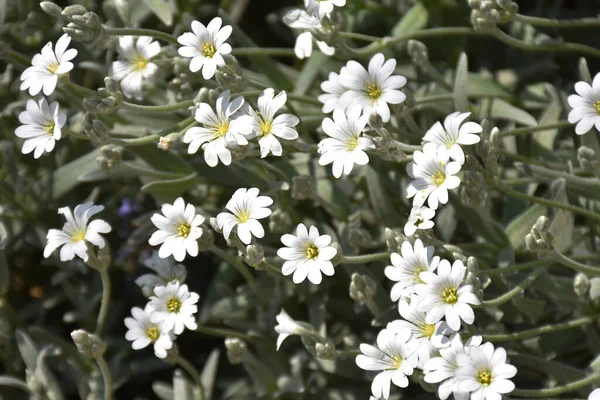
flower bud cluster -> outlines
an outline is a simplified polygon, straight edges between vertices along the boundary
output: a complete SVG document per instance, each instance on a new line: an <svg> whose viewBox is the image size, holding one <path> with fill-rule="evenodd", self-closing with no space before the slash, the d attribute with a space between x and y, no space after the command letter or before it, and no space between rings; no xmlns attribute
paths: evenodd
<svg viewBox="0 0 600 400"><path fill-rule="evenodd" d="M469 5L472 9L471 14L471 22L476 31L488 31L496 28L496 24L502 24L510 22L518 10L518 6L516 2L508 0L469 0Z"/></svg>

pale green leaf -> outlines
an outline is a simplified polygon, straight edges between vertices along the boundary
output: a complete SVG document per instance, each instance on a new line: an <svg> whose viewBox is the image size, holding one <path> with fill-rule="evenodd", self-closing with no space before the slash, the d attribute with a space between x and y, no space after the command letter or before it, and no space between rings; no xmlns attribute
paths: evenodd
<svg viewBox="0 0 600 400"><path fill-rule="evenodd" d="M177 7L174 0L143 0L146 6L167 26L171 26L173 22L173 14L177 11Z"/></svg>
<svg viewBox="0 0 600 400"><path fill-rule="evenodd" d="M412 6L410 10L404 14L401 20L391 29L391 36L395 37L403 35L422 29L427 25L429 16L427 9L423 4L419 2Z"/></svg>
<svg viewBox="0 0 600 400"><path fill-rule="evenodd" d="M468 59L466 53L461 53L456 70L454 85L454 96L455 110L463 112L469 112L468 91Z"/></svg>
<svg viewBox="0 0 600 400"><path fill-rule="evenodd" d="M89 153L62 166L55 170L53 174L53 187L52 192L55 199L59 198L68 192L79 183L78 178L82 175L96 169L97 165L96 158L100 153L98 148Z"/></svg>
<svg viewBox="0 0 600 400"><path fill-rule="evenodd" d="M501 99L496 98L492 100L491 113L491 117L494 118L508 120L516 122L522 124L530 126L536 126L537 122L535 118L530 114L524 110L516 107Z"/></svg>
<svg viewBox="0 0 600 400"><path fill-rule="evenodd" d="M572 212L562 209L558 209L552 219L550 230L553 236L552 246L559 252L563 252L570 248L573 240L574 216ZM552 184L552 189L554 193L553 200L568 206L569 202L567 195L567 186L565 178L560 178Z"/></svg>
<svg viewBox="0 0 600 400"><path fill-rule="evenodd" d="M510 242L514 248L520 248L524 243L525 237L530 231L532 227L540 216L547 215L547 210L545 206L537 204L525 210L522 214L518 216L509 223L506 229L506 233L509 238Z"/></svg>
<svg viewBox="0 0 600 400"><path fill-rule="evenodd" d="M166 200L173 200L187 190L192 188L199 183L200 180L195 171L187 176L178 179L162 180L156 180L144 185L141 189L143 192L152 194Z"/></svg>

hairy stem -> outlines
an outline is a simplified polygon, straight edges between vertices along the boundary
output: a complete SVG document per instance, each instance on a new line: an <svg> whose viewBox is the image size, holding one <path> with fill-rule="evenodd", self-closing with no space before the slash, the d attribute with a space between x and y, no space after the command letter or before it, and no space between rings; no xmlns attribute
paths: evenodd
<svg viewBox="0 0 600 400"><path fill-rule="evenodd" d="M584 326L588 325L594 322L595 319L591 317L583 317L562 323L545 325L532 329L519 332L504 334L489 334L481 333L484 340L495 342L501 342L525 339L538 336L544 334L561 331Z"/></svg>
<svg viewBox="0 0 600 400"><path fill-rule="evenodd" d="M112 400L112 380L110 370L105 360L102 356L98 356L96 360L102 375L104 383L104 400Z"/></svg>
<svg viewBox="0 0 600 400"><path fill-rule="evenodd" d="M141 105L130 103L126 101L122 101L121 106L126 109L132 109L138 111L153 113L158 112L168 112L177 110L182 109L187 109L195 104L193 100L187 100L182 102L168 105L160 106Z"/></svg>
<svg viewBox="0 0 600 400"><path fill-rule="evenodd" d="M97 320L95 333L97 336L101 336L103 331L108 312L111 295L111 284L109 275L106 270L98 270L100 275L102 283L102 296L100 308Z"/></svg>
<svg viewBox="0 0 600 400"><path fill-rule="evenodd" d="M600 267L589 266L585 264L580 263L574 260L555 250L551 254L551 259L562 264L575 271L590 275L596 276L600 276Z"/></svg>
<svg viewBox="0 0 600 400"><path fill-rule="evenodd" d="M519 295L527 288L537 280L546 270L546 268L539 268L533 272L525 279L517 285L512 289L500 296L494 299L488 300L482 302L481 307L497 307L511 300Z"/></svg>
<svg viewBox="0 0 600 400"><path fill-rule="evenodd" d="M522 397L543 397L554 396L575 391L586 387L590 385L595 383L600 382L600 373L595 373L585 378L560 386L552 388L544 389L533 390L525 389L516 389L510 394L512 395Z"/></svg>
<svg viewBox="0 0 600 400"><path fill-rule="evenodd" d="M386 260L390 257L390 252L382 252L380 253L368 254L364 255L350 256L342 256L342 260L341 260L340 264L357 264L373 262L377 261Z"/></svg>
<svg viewBox="0 0 600 400"><path fill-rule="evenodd" d="M179 44L177 40L173 35L160 31L150 29L132 28L113 28L104 26L106 34L113 36L145 36L163 40L169 42L176 44Z"/></svg>
<svg viewBox="0 0 600 400"><path fill-rule="evenodd" d="M517 14L513 17L519 21L533 25L548 27L563 28L571 28L594 27L600 27L600 19L596 18L587 18L568 20L549 19L545 18L522 15L523 14Z"/></svg>
<svg viewBox="0 0 600 400"><path fill-rule="evenodd" d="M234 266L242 275L246 280L252 289L257 293L260 292L254 277L250 271L243 262L230 255L228 252L217 247L214 246L210 248L211 252L219 257L228 263Z"/></svg>

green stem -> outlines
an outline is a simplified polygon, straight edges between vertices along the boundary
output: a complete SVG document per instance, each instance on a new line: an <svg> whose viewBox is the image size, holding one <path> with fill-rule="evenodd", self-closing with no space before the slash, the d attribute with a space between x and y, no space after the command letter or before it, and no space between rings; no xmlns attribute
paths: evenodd
<svg viewBox="0 0 600 400"><path fill-rule="evenodd" d="M564 28L598 27L600 27L600 19L596 18L586 18L570 20L563 20L542 18L540 17L526 16L521 14L517 14L513 17L517 20L528 24L547 27Z"/></svg>
<svg viewBox="0 0 600 400"><path fill-rule="evenodd" d="M589 266L578 262L566 256L558 251L555 250L551 253L550 258L562 264L575 271L590 275L596 276L600 276L600 267Z"/></svg>
<svg viewBox="0 0 600 400"><path fill-rule="evenodd" d="M132 109L138 111L153 113L156 112L168 112L177 110L182 109L187 109L195 104L193 100L187 100L182 102L163 106L158 106L140 105L123 101L122 100L121 106L126 109Z"/></svg>
<svg viewBox="0 0 600 400"><path fill-rule="evenodd" d="M103 331L108 312L111 295L111 284L109 275L106 270L99 270L100 275L102 283L102 296L100 308L97 320L95 333L97 336L101 336Z"/></svg>
<svg viewBox="0 0 600 400"><path fill-rule="evenodd" d="M106 362L102 356L96 357L96 361L103 377L104 385L104 400L112 400L112 380L110 370Z"/></svg>
<svg viewBox="0 0 600 400"><path fill-rule="evenodd" d="M534 132L553 129L559 129L566 128L574 126L566 120L561 120L563 121L558 121L554 123L542 125L538 125L533 127L529 127L514 129L509 131L501 132L501 136L513 136L532 133Z"/></svg>
<svg viewBox="0 0 600 400"><path fill-rule="evenodd" d="M543 266L549 263L547 260L537 260L530 262L521 264L517 264L501 268L492 269L484 270L479 271L478 275L486 275L490 276L495 275L499 275L516 272L529 269Z"/></svg>
<svg viewBox="0 0 600 400"><path fill-rule="evenodd" d="M65 80L66 86L67 86L72 88L87 95L94 97L99 97L99 93L95 91L80 85L70 80Z"/></svg>
<svg viewBox="0 0 600 400"><path fill-rule="evenodd" d="M21 64L24 66L26 66L30 65L31 61L31 60L27 58L27 56L13 50L9 50L7 54L9 58L16 62L16 63Z"/></svg>
<svg viewBox="0 0 600 400"><path fill-rule="evenodd" d="M525 279L521 282L515 287L502 295L494 299L488 300L482 302L481 307L497 307L507 302L520 295L527 288L537 280L546 270L546 268L539 268L533 272Z"/></svg>
<svg viewBox="0 0 600 400"><path fill-rule="evenodd" d="M173 35L163 32L149 29L131 28L113 28L104 26L105 33L112 36L144 36L151 37L173 43L178 45L179 44L177 40Z"/></svg>
<svg viewBox="0 0 600 400"><path fill-rule="evenodd" d="M158 133L138 138L125 139L109 138L108 142L114 144L125 146L132 146L143 145L151 143L155 143L164 135L169 134L170 139L176 139L182 135L190 128L196 124L195 118L191 116L180 122L173 127L165 129Z"/></svg>
<svg viewBox="0 0 600 400"><path fill-rule="evenodd" d="M594 318L590 317L584 317L582 318L576 319L566 322L552 325L550 324L545 325L532 329L519 332L504 334L489 334L481 333L483 340L495 342L501 342L525 339L538 336L544 334L566 330L579 327L585 326L594 322Z"/></svg>
<svg viewBox="0 0 600 400"><path fill-rule="evenodd" d="M590 385L595 383L600 382L600 373L595 373L583 379L569 383L565 385L552 388L544 389L533 390L523 389L516 389L510 394L512 395L522 397L543 397L554 396L575 391L586 387Z"/></svg>
<svg viewBox="0 0 600 400"><path fill-rule="evenodd" d="M340 36L345 38L364 41L371 42L376 42L380 40L381 38L374 36L357 33L351 32L339 32Z"/></svg>
<svg viewBox="0 0 600 400"><path fill-rule="evenodd" d="M245 264L232 256L227 252L217 247L213 246L210 251L228 263L234 266L246 280L252 289L257 293L259 292L257 283L254 277L250 271Z"/></svg>
<svg viewBox="0 0 600 400"><path fill-rule="evenodd" d="M131 172L137 175L154 177L160 179L175 179L182 178L181 174L162 171L155 170L150 168L145 168L129 162L122 162L120 168L125 171Z"/></svg>
<svg viewBox="0 0 600 400"><path fill-rule="evenodd" d="M386 260L390 257L390 252L383 252L377 253L364 255L350 256L342 256L342 260L341 260L340 264L359 264L379 261Z"/></svg>
<svg viewBox="0 0 600 400"><path fill-rule="evenodd" d="M229 329L223 328L218 328L198 325L197 332L212 336L221 337L234 337L249 341L253 340L252 337L243 333Z"/></svg>
<svg viewBox="0 0 600 400"><path fill-rule="evenodd" d="M201 377L199 373L196 369L188 360L184 358L181 355L177 355L176 363L184 369L192 378L196 384L200 391L200 396L201 400L206 400L204 386L203 386Z"/></svg>
<svg viewBox="0 0 600 400"><path fill-rule="evenodd" d="M294 57L295 55L294 49L288 48L271 48L249 47L243 48L234 48L231 54L234 56L251 56L260 55L273 56L290 57Z"/></svg>

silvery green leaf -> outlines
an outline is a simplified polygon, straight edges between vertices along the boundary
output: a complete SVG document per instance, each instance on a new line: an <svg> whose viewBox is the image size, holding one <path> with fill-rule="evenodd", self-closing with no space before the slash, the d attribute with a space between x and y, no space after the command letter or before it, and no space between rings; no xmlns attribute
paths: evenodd
<svg viewBox="0 0 600 400"><path fill-rule="evenodd" d="M456 211L452 205L447 205L438 212L436 216L436 220L435 231L440 235L441 239L445 242L449 242L456 229L458 222L456 215Z"/></svg>
<svg viewBox="0 0 600 400"><path fill-rule="evenodd" d="M518 123L530 126L536 126L537 122L535 118L530 114L524 110L514 106L507 102L499 98L495 98L492 102L491 109L491 117L494 118L508 120L518 122Z"/></svg>
<svg viewBox="0 0 600 400"><path fill-rule="evenodd" d="M369 165L364 167L366 168L366 182L368 186L369 199L373 209L382 222L387 223L387 221L400 221L402 218L393 205L391 201L393 197L385 187L386 181L383 173L379 173L374 167ZM380 172L384 171L383 169L379 171Z"/></svg>
<svg viewBox="0 0 600 400"><path fill-rule="evenodd" d="M210 354L208 358L205 363L201 372L201 381L203 386L205 398L204 400L211 400L214 389L218 366L219 366L219 358L220 352L218 349L214 349Z"/></svg>
<svg viewBox="0 0 600 400"><path fill-rule="evenodd" d="M467 89L469 95L475 95L482 96L484 95L492 97L511 98L513 97L509 91L508 91L501 85L495 81L490 77L477 73L468 73L468 82L469 84Z"/></svg>
<svg viewBox="0 0 600 400"><path fill-rule="evenodd" d="M182 370L175 370L173 377L173 396L174 400L194 400L193 389L193 385L183 374Z"/></svg>
<svg viewBox="0 0 600 400"><path fill-rule="evenodd" d="M149 9L167 26L171 26L173 22L173 16L177 9L176 4L174 0L144 0L144 2Z"/></svg>
<svg viewBox="0 0 600 400"><path fill-rule="evenodd" d="M163 382L154 382L152 385L152 389L153 391L160 400L175 400L174 397L173 388L169 385Z"/></svg>
<svg viewBox="0 0 600 400"><path fill-rule="evenodd" d="M586 82L591 85L592 83L592 78L588 67L587 60L583 57L581 57L578 61L578 67L580 80Z"/></svg>
<svg viewBox="0 0 600 400"><path fill-rule="evenodd" d="M0 375L0 386L5 386L17 388L27 392L29 392L29 389L26 382L20 379L10 376L4 375Z"/></svg>
<svg viewBox="0 0 600 400"><path fill-rule="evenodd" d="M593 134L591 135L584 135L580 136L583 145L591 149L595 152L597 157L600 157L600 143L598 139L597 135Z"/></svg>
<svg viewBox="0 0 600 400"><path fill-rule="evenodd" d="M521 313L525 314L530 319L532 323L536 323L540 321L545 315L545 302L542 300L533 299L526 297L516 298L512 300L513 303Z"/></svg>
<svg viewBox="0 0 600 400"><path fill-rule="evenodd" d="M52 190L53 196L56 199L61 197L68 192L78 184L78 177L91 171L97 168L96 158L100 153L98 148L89 153L63 165L54 171L53 176L53 186Z"/></svg>
<svg viewBox="0 0 600 400"><path fill-rule="evenodd" d="M469 111L468 90L468 59L466 53L461 53L459 60L457 65L456 72L454 83L454 101L455 107L457 111L465 112Z"/></svg>
<svg viewBox="0 0 600 400"><path fill-rule="evenodd" d="M599 277L595 277L591 279L590 280L590 289L589 291L590 299L594 301L600 299L600 279Z"/></svg>
<svg viewBox="0 0 600 400"><path fill-rule="evenodd" d="M551 100L548 106L540 118L539 123L541 125L545 125L554 123L558 121L562 111L562 107L555 89L552 85L548 84L546 88ZM532 137L543 149L551 151L554 149L554 142L559 130L555 128L556 129L551 129L534 132Z"/></svg>
<svg viewBox="0 0 600 400"><path fill-rule="evenodd" d="M391 34L392 37L397 37L403 35L422 29L428 24L429 14L427 8L420 2L414 4L404 15L392 29Z"/></svg>
<svg viewBox="0 0 600 400"><path fill-rule="evenodd" d="M550 228L550 231L553 236L553 240L552 244L557 251L563 252L570 248L573 240L574 218L573 213L567 210L560 209L555 212ZM552 183L552 188L554 193L553 200L563 204L569 205L569 201L567 195L567 186L565 178L561 178Z"/></svg>
<svg viewBox="0 0 600 400"><path fill-rule="evenodd" d="M17 329L15 332L15 337L20 354L25 364L27 369L31 371L35 371L37 364L37 359L39 354L36 347L34 343L28 334L24 330Z"/></svg>
<svg viewBox="0 0 600 400"><path fill-rule="evenodd" d="M532 227L540 216L547 215L547 209L544 205L536 204L527 209L520 215L511 221L506 228L506 233L512 245L515 249L524 245L525 237L530 231Z"/></svg>
<svg viewBox="0 0 600 400"><path fill-rule="evenodd" d="M142 186L141 191L152 194L166 200L174 199L181 195L184 192L194 187L198 184L199 180L197 173L194 172L189 175L178 179L160 180L153 181Z"/></svg>
<svg viewBox="0 0 600 400"><path fill-rule="evenodd" d="M328 71L324 68L328 66L328 56L320 52L316 52L307 60L303 66L294 88L293 93L299 95L305 94L310 89L311 85L315 84L317 80L316 78L320 71L323 70Z"/></svg>
<svg viewBox="0 0 600 400"><path fill-rule="evenodd" d="M524 174L529 175L545 183L550 183L559 178L564 178L569 189L569 192L592 199L600 199L600 179L576 176L562 171L553 170L536 165L520 163L515 161L514 166Z"/></svg>
<svg viewBox="0 0 600 400"><path fill-rule="evenodd" d="M131 0L114 0L115 7L120 17L124 24L124 26L131 26L131 11L130 7L132 2Z"/></svg>

